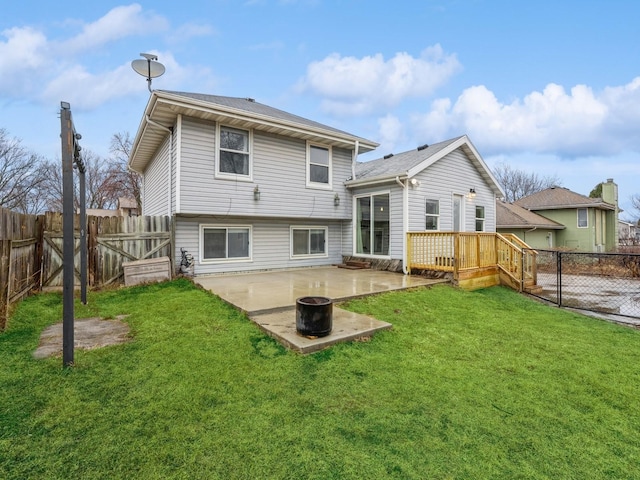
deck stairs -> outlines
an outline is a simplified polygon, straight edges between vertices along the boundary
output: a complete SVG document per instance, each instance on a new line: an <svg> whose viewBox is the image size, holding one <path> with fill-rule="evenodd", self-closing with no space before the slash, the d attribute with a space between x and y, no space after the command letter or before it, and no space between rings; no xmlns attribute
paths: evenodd
<svg viewBox="0 0 640 480"><path fill-rule="evenodd" d="M365 261L361 261L351 260L341 264L337 264L338 268L348 269L351 270L370 269L371 267L371 262Z"/></svg>

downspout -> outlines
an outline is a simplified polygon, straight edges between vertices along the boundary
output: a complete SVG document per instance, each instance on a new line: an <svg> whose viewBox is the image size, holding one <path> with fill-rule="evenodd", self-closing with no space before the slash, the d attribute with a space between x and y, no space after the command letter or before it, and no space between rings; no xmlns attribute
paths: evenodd
<svg viewBox="0 0 640 480"><path fill-rule="evenodd" d="M539 227L534 227L529 230L525 230L523 233L524 233L524 237L523 240L526 244L526 233L529 233L537 230L538 228Z"/></svg>
<svg viewBox="0 0 640 480"><path fill-rule="evenodd" d="M355 147L353 156L352 161L352 174L351 179L354 180L356 179L356 166L359 148L359 140L355 140Z"/></svg>
<svg viewBox="0 0 640 480"><path fill-rule="evenodd" d="M167 215L171 217L171 206L172 184L173 174L172 170L173 150L173 129L160 124L150 119L150 115L146 114L145 119L148 124L165 131L169 133L170 139L169 162L169 171L168 194L168 210Z"/></svg>
<svg viewBox="0 0 640 480"><path fill-rule="evenodd" d="M395 180L400 186L403 190L403 209L402 220L403 226L402 230L403 234L402 249L403 249L402 258L402 270L405 275L408 274L407 257L407 238L406 240L408 229L408 191L406 183L401 182L398 175Z"/></svg>

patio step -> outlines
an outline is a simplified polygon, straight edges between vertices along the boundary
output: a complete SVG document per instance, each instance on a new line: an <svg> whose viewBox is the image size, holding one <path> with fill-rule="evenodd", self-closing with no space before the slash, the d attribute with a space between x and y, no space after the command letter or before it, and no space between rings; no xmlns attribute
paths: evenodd
<svg viewBox="0 0 640 480"><path fill-rule="evenodd" d="M371 267L371 262L363 261L347 261L346 263L336 265L340 268L348 269L352 270L363 269L370 269Z"/></svg>

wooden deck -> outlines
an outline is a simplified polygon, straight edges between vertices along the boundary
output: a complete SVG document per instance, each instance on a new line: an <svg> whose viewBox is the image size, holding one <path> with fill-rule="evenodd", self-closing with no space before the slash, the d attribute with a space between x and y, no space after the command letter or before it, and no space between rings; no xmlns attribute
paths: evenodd
<svg viewBox="0 0 640 480"><path fill-rule="evenodd" d="M536 288L536 252L514 235L503 235L496 233L436 232L407 232L407 253L409 272L417 270L426 270L452 272L454 281L464 289L474 289L503 284L520 291L530 290Z"/></svg>

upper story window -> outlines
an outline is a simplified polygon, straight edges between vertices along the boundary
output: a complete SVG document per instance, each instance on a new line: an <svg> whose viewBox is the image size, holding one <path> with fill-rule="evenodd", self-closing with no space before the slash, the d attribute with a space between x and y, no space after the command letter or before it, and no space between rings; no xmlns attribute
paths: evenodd
<svg viewBox="0 0 640 480"><path fill-rule="evenodd" d="M330 147L308 144L307 149L307 186L311 186L321 188L331 188L332 158L332 152Z"/></svg>
<svg viewBox="0 0 640 480"><path fill-rule="evenodd" d="M581 208L577 209L577 224L578 228L587 228L588 226L588 212L587 208Z"/></svg>
<svg viewBox="0 0 640 480"><path fill-rule="evenodd" d="M251 160L251 148L252 136L251 131L223 126L218 125L218 136L217 162L216 174L223 177L225 176L234 178L243 177L250 180L252 171Z"/></svg>
<svg viewBox="0 0 640 480"><path fill-rule="evenodd" d="M426 218L425 230L430 230L437 231L439 228L439 200L426 199L426 208L425 212Z"/></svg>
<svg viewBox="0 0 640 480"><path fill-rule="evenodd" d="M483 206L476 206L475 209L475 230L478 232L483 232L485 229L485 207Z"/></svg>

